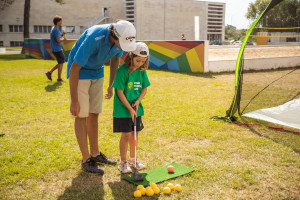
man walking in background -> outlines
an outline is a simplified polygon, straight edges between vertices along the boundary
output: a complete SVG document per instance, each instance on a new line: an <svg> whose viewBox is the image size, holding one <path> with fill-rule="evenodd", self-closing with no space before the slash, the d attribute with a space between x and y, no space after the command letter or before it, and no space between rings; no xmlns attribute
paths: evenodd
<svg viewBox="0 0 300 200"><path fill-rule="evenodd" d="M52 75L53 71L58 70L58 76L57 81L60 82L65 82L61 77L63 65L65 58L63 51L61 42L64 40L66 40L65 35L65 33L61 34L60 29L60 28L62 24L62 17L57 15L56 15L53 20L54 25L51 30L50 35L50 40L51 50L57 61L57 65L54 66L51 70L46 73L47 78L51 81L52 81Z"/></svg>

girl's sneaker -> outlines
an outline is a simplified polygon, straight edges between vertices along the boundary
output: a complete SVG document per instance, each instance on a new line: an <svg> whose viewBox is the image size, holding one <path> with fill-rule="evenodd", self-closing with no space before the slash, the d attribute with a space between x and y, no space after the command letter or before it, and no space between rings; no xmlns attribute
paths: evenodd
<svg viewBox="0 0 300 200"><path fill-rule="evenodd" d="M136 161L136 168L139 169L144 169L145 167L146 166L138 161ZM128 162L129 166L131 167L135 167L134 160L131 160L131 158Z"/></svg>
<svg viewBox="0 0 300 200"><path fill-rule="evenodd" d="M121 162L123 161L121 161L118 167L119 171L122 173L131 173L132 171L130 167L128 165L127 161Z"/></svg>

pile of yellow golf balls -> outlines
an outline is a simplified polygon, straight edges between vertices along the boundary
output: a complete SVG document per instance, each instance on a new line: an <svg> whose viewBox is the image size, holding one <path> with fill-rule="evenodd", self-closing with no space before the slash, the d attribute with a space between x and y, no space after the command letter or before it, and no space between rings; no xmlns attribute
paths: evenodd
<svg viewBox="0 0 300 200"><path fill-rule="evenodd" d="M160 190L157 185L158 184L152 183L151 182L150 186L149 186L145 188L144 187L143 185L139 185L138 184L137 189L134 193L134 197L140 197L145 195L150 197L154 195L155 194L159 194L160 192ZM182 188L180 184L176 184L175 187L172 183L168 183L166 187L163 188L163 193L166 194L171 194L172 189L173 190L177 190L175 191L179 192L183 189Z"/></svg>

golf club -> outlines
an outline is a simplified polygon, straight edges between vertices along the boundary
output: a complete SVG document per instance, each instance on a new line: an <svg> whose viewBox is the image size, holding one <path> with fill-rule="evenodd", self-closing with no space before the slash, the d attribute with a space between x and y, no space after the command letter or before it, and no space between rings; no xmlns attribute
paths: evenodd
<svg viewBox="0 0 300 200"><path fill-rule="evenodd" d="M138 174L138 172L136 166L137 158L136 154L137 150L137 142L136 127L136 116L134 116L134 137L135 153L135 165L134 170L132 174L132 178L137 181L143 181L144 179L142 175ZM136 111L136 107L133 107L135 111ZM137 101L133 101L133 105L135 102Z"/></svg>

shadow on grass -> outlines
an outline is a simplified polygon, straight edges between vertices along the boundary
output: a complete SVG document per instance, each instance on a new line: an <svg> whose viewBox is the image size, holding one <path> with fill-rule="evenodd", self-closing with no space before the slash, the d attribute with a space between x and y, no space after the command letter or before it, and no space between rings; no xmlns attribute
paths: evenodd
<svg viewBox="0 0 300 200"><path fill-rule="evenodd" d="M243 124L247 124L244 126L250 130L250 131L259 136L262 137L266 138L276 143L281 144L290 148L295 152L300 154L300 150L298 146L294 146L288 143L290 142L287 141L274 138L276 137L271 137L274 136L276 134L280 134L280 137L284 138L287 137L287 134L291 134L293 135L300 136L298 133L294 133L291 129L291 131L285 129L281 129L271 128L275 133L265 133L266 131L265 129L269 127L270 127L269 124L264 123L263 121L259 121L248 119L244 117L241 117L240 120ZM257 122L260 125L255 126L256 124ZM255 125L250 125L254 123L255 123ZM291 143L294 141L290 141Z"/></svg>
<svg viewBox="0 0 300 200"><path fill-rule="evenodd" d="M76 200L80 200L87 199L91 200L95 199L100 200L104 199L104 190L103 179L101 175L87 173L85 172L81 172L78 176L73 179L72 182L71 186L67 187L62 195L61 195L56 199L61 200L71 200L69 199Z"/></svg>
<svg viewBox="0 0 300 200"><path fill-rule="evenodd" d="M133 195L135 190L136 190L136 186L133 184L123 179L127 176L131 174L122 174L120 177L120 181L116 181L107 183L111 189L112 191L112 195L114 199L120 199L124 200L131 199L135 199ZM159 199L160 195L161 194L155 194L151 197L150 198L151 200L155 200ZM146 195L140 198L141 199L149 199L149 197L147 197Z"/></svg>
<svg viewBox="0 0 300 200"><path fill-rule="evenodd" d="M45 90L48 92L52 92L57 90L55 89L57 89L63 84L60 82L55 82L55 83L51 85L47 85L45 88Z"/></svg>
<svg viewBox="0 0 300 200"><path fill-rule="evenodd" d="M22 60L27 59L25 55L26 54L0 54L0 59L3 60Z"/></svg>

